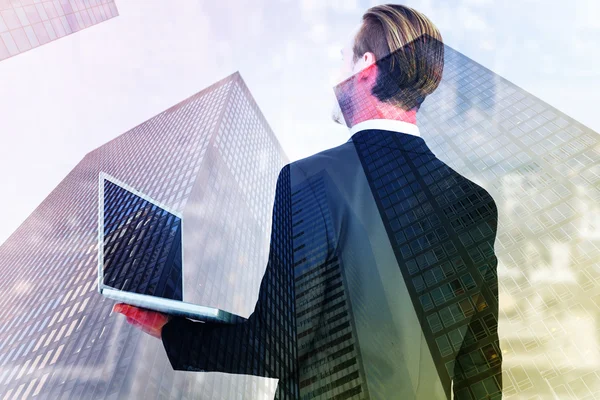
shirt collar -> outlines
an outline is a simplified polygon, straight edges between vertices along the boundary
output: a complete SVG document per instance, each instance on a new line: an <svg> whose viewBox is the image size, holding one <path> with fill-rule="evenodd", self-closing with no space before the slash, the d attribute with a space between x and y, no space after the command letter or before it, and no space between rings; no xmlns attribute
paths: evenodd
<svg viewBox="0 0 600 400"><path fill-rule="evenodd" d="M418 126L415 124L404 121L389 119L368 119L370 120L363 121L355 125L349 130L351 136L360 131L370 129L384 130L393 131L397 132L404 133L420 137L420 132Z"/></svg>

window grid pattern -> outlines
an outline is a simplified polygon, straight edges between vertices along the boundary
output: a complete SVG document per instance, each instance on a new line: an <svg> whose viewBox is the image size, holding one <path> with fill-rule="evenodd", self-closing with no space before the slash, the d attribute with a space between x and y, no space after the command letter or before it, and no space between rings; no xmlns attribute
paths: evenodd
<svg viewBox="0 0 600 400"><path fill-rule="evenodd" d="M499 261L498 276L500 299L499 328L503 354L503 393L506 398L550 397L565 398L594 398L600 393L600 378L590 371L600 368L597 356L600 352L597 341L600 300L600 135L446 45L444 77L436 91L426 99L418 114L421 132L432 151L460 174L488 189L495 200L500 214L495 249Z"/></svg>
<svg viewBox="0 0 600 400"><path fill-rule="evenodd" d="M294 266L296 301L296 316L300 399L368 399L365 377L354 325L354 318L347 293L348 283L339 254L329 254L328 243L336 243L336 238L325 236L335 231L331 217L323 173L319 176L314 177L292 187ZM329 184L328 191L335 186Z"/></svg>
<svg viewBox="0 0 600 400"><path fill-rule="evenodd" d="M119 15L114 0L0 0L0 61L86 28Z"/></svg>
<svg viewBox="0 0 600 400"><path fill-rule="evenodd" d="M461 179L450 168L431 153L421 138L406 134L394 135L381 131L367 131L354 134L353 139L384 223L417 315L444 388L450 391L450 380L454 380L454 393L461 399L495 398L499 395L501 384L501 372L498 368L501 355L496 333L497 321L494 311L497 307L496 259L493 248L496 226L494 201L486 191L467 179Z"/></svg>

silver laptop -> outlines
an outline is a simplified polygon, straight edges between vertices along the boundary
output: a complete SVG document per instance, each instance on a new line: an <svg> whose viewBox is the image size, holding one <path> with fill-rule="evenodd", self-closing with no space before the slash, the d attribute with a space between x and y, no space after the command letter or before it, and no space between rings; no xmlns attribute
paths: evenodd
<svg viewBox="0 0 600 400"><path fill-rule="evenodd" d="M152 199L104 172L99 173L98 249L98 292L108 298L121 302L173 315L186 317L201 321L232 323L244 322L244 318L219 309L186 302L184 287L184 267L182 239L183 218L179 213Z"/></svg>

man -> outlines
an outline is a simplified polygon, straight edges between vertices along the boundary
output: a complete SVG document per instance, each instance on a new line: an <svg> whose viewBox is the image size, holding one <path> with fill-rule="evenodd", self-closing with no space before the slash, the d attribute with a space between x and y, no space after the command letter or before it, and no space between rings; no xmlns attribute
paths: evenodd
<svg viewBox="0 0 600 400"><path fill-rule="evenodd" d="M497 261L493 249L497 224L497 208L490 194L440 161L426 145L416 124L416 114L425 98L437 88L443 72L443 45L437 28L421 13L402 5L380 5L369 9L343 52L342 82L336 88L337 101L333 119L350 127L351 138L344 144L284 166L277 181L270 254L255 310L246 322L234 325L204 324L119 304L114 309L127 315L129 321L162 340L173 369L251 374L279 378L279 396L288 398L457 399L500 399L502 386L501 355L497 333ZM294 277L297 351L294 363L282 356L285 350L278 348L277 317L268 304L274 281L284 282L292 269ZM210 351L219 340L227 341L244 356L233 359L229 353ZM282 201L290 192L303 198L290 205ZM293 234L293 240L286 245L290 251L273 244ZM290 214L295 215L293 233L291 227Z"/></svg>

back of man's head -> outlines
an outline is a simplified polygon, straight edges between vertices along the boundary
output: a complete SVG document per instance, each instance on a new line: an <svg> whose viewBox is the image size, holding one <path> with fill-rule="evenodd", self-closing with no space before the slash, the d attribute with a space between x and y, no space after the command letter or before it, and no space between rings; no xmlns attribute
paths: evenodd
<svg viewBox="0 0 600 400"><path fill-rule="evenodd" d="M405 110L418 109L426 96L432 93L438 86L442 77L444 62L444 48L441 35L435 25L423 14L407 6L392 4L373 6L364 13L362 24L356 35L353 50L354 62L367 52L373 52L378 70L377 80L371 93L380 100L398 106Z"/></svg>

